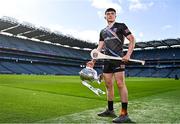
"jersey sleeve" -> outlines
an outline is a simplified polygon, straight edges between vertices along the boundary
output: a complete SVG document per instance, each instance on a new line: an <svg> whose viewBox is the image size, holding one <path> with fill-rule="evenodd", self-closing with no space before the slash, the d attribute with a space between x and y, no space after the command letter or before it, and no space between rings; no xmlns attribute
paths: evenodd
<svg viewBox="0 0 180 124"><path fill-rule="evenodd" d="M126 37L131 34L131 32L125 24L123 22L122 27L122 31L124 36Z"/></svg>
<svg viewBox="0 0 180 124"><path fill-rule="evenodd" d="M102 35L103 30L102 32L101 30L99 37L99 41L104 41L104 39Z"/></svg>

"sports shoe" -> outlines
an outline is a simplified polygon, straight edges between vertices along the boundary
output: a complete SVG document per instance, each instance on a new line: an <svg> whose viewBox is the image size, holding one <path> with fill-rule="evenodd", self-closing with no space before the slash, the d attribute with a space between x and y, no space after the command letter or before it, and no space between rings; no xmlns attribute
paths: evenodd
<svg viewBox="0 0 180 124"><path fill-rule="evenodd" d="M117 117L113 109L111 112L109 109L106 109L106 110L102 112L97 114L98 116L103 117Z"/></svg>
<svg viewBox="0 0 180 124"><path fill-rule="evenodd" d="M128 115L121 115L119 116L112 120L114 121L111 122L116 123L135 123L133 122L132 122L130 118L129 119Z"/></svg>

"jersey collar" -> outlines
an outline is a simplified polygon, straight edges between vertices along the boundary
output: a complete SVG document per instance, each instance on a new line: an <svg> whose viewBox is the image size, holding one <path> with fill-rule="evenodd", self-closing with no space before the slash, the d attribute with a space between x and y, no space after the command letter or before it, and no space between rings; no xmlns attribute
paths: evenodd
<svg viewBox="0 0 180 124"><path fill-rule="evenodd" d="M107 28L111 28L115 23L115 20L114 22L107 26Z"/></svg>

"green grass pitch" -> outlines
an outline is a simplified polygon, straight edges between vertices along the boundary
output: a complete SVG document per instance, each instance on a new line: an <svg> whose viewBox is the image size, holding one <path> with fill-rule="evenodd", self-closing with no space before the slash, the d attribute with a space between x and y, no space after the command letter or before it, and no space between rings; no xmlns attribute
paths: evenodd
<svg viewBox="0 0 180 124"><path fill-rule="evenodd" d="M106 96L104 95L100 97L97 96L92 92L81 84L81 82L78 76L47 76L25 75L0 75L0 123L16 123L20 122L24 123L28 122L32 123L41 122L51 122L60 123L58 122L69 123L111 123L112 118L101 118L96 116L96 113L101 111L105 109L106 105ZM141 123L180 123L180 81L172 79L150 78L127 78L126 82L129 92L129 115L134 122ZM119 97L116 85L115 86L115 108L117 115L120 104L119 103ZM105 90L104 83L100 84L93 84L94 86L101 87L101 89Z"/></svg>

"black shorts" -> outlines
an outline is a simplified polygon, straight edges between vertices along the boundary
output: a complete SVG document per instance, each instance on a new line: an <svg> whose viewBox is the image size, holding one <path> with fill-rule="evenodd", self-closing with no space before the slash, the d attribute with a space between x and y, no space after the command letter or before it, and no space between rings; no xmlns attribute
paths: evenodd
<svg viewBox="0 0 180 124"><path fill-rule="evenodd" d="M106 60L108 61L104 61L103 72L104 73L112 73L125 71L125 64L121 62L123 61L113 60Z"/></svg>

